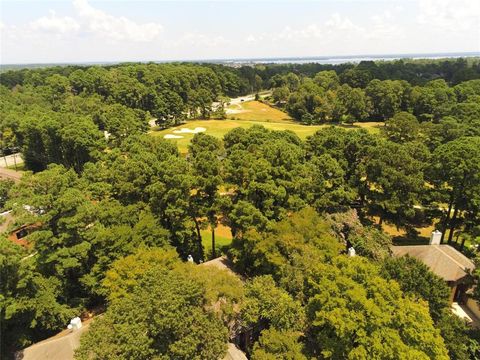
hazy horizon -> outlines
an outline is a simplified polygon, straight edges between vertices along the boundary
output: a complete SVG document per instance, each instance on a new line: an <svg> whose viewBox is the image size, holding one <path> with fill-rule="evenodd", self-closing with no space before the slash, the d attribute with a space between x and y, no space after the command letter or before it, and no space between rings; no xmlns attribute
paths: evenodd
<svg viewBox="0 0 480 360"><path fill-rule="evenodd" d="M363 60L388 61L392 61L402 59L446 59L480 57L480 52L446 52L444 53L426 53L382 54L364 54L342 55L299 56L281 57L260 57L250 58L246 57L240 58L227 58L183 59L170 59L160 60L150 59L126 61L118 60L70 62L9 63L0 63L0 66L26 66L30 65L34 66L53 65L103 65L129 63L174 63L178 62L195 63L218 63L222 64L235 63L304 63L310 62L314 63L335 64L352 62L357 63Z"/></svg>

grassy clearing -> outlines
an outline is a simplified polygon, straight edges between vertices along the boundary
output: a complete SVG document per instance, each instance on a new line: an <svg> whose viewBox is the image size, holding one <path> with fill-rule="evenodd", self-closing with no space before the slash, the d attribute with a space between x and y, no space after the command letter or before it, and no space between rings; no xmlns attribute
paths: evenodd
<svg viewBox="0 0 480 360"><path fill-rule="evenodd" d="M180 126L158 131L152 131L150 135L163 137L168 134L174 134L173 131L183 128L188 128L193 129L197 127L202 127L206 129L206 133L221 139L224 135L231 130L238 127L245 128L249 128L254 125L260 125L270 130L278 130L276 131L289 130L295 132L301 139L305 139L323 127L330 126L329 124L321 125L303 125L292 121L286 113L262 103L255 101L249 101L243 103L231 105L232 108L237 107L242 111L247 110L243 112L227 115L228 119L224 120L196 120L190 121ZM383 123L366 122L349 125L337 125L347 129L355 129L364 128L373 133L379 132ZM179 135L184 137L180 139L169 139L176 142L181 153L186 153L190 142L194 134L184 133ZM231 120L232 116L235 120Z"/></svg>
<svg viewBox="0 0 480 360"><path fill-rule="evenodd" d="M439 219L435 219L433 224L421 227L415 227L415 229L418 233L418 236L415 237L407 234L407 232L403 229L398 229L393 225L386 222L382 225L382 230L388 235L392 236L394 246L395 245L428 245L430 239L431 233L435 230L435 226ZM471 242L468 240L464 243L467 248L471 246ZM449 234L449 229L445 233L445 242L448 238ZM378 218L374 216L373 220L378 224ZM457 237L454 236L454 242Z"/></svg>
<svg viewBox="0 0 480 360"><path fill-rule="evenodd" d="M231 120L244 120L248 121L269 122L290 122L293 120L286 113L282 111L267 105L258 101L250 101L231 105L227 108L227 118ZM235 113L228 113L229 110L240 111Z"/></svg>
<svg viewBox="0 0 480 360"><path fill-rule="evenodd" d="M207 134L214 136L218 138L223 138L224 135L231 130L238 127L248 128L254 125L261 125L270 130L290 130L295 132L300 138L304 139L308 136L313 134L325 125L313 126L308 126L292 123L278 123L255 121L229 120L193 120L195 121L190 121L183 125L173 128L166 129L161 131L157 131L151 132L151 135L163 137L168 134L173 134L173 131L184 127L192 129L196 127L204 127ZM183 138L169 140L176 142L181 153L186 153L190 142L194 135L186 133L184 134L180 134Z"/></svg>

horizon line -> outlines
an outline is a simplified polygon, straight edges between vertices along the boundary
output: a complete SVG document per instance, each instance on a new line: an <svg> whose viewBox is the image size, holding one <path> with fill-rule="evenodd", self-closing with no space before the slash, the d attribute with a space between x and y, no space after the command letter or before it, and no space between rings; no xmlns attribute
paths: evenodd
<svg viewBox="0 0 480 360"><path fill-rule="evenodd" d="M249 57L227 58L184 59L150 60L107 60L71 62L29 62L7 63L0 63L0 67L5 66L38 65L90 65L134 63L177 63L181 62L196 63L215 63L238 62L249 62L275 60L285 61L292 60L319 60L342 59L375 58L384 58L393 60L400 59L406 59L436 57L442 58L467 57L480 57L480 51L453 51L451 52L439 52L417 53L398 53L343 55L329 55L307 56L285 56Z"/></svg>

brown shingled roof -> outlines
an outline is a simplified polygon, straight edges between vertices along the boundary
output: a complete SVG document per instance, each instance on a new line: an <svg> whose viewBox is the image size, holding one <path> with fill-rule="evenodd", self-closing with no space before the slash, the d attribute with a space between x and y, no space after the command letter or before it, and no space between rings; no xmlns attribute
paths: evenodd
<svg viewBox="0 0 480 360"><path fill-rule="evenodd" d="M408 255L421 261L430 268L430 270L446 281L458 281L467 275L467 272L472 270L476 267L473 262L461 253L449 245L415 245L413 246L392 246L393 255L397 257Z"/></svg>

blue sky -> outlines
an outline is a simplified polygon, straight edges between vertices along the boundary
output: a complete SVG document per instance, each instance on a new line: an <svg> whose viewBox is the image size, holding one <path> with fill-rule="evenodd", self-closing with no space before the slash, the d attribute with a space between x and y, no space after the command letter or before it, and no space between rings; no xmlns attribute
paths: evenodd
<svg viewBox="0 0 480 360"><path fill-rule="evenodd" d="M97 1L90 0L47 1L1 0L0 5L0 63L78 62L97 61L130 61L274 57L451 52L480 51L480 0L392 0L376 1L360 0L314 1Z"/></svg>

